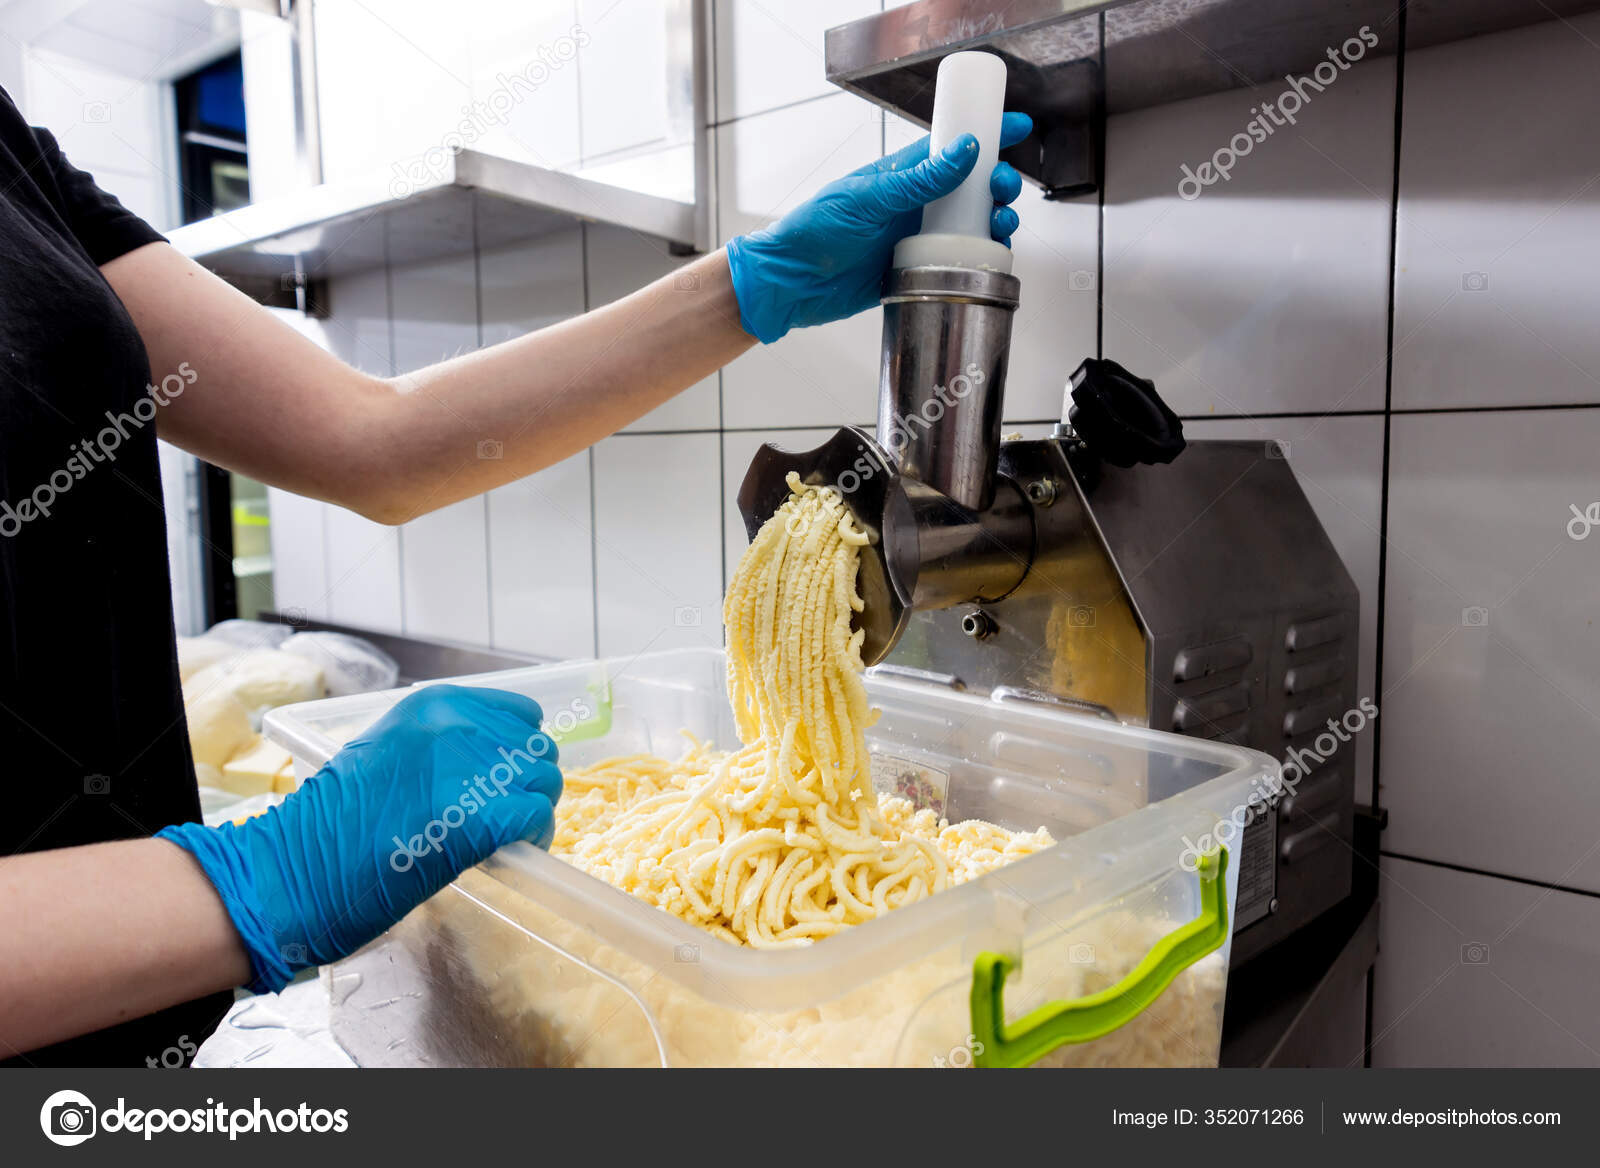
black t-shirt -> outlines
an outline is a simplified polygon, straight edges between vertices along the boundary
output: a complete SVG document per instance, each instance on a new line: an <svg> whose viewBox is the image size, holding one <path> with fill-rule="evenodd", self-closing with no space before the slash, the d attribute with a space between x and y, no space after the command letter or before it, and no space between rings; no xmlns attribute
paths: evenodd
<svg viewBox="0 0 1600 1168"><path fill-rule="evenodd" d="M157 399L151 394L149 361L135 326L97 266L162 237L66 161L50 133L29 128L7 94L0 89L0 603L0 856L151 834L168 824L199 819L199 805L181 699L156 441ZM15 1065L144 1065L170 1049L192 1054L232 999L224 993L16 1058ZM0 1046L0 1060L17 1054Z"/></svg>

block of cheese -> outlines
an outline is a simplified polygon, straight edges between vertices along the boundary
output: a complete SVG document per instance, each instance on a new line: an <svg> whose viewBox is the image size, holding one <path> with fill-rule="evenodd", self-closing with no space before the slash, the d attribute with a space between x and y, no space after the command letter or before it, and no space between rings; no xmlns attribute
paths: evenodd
<svg viewBox="0 0 1600 1168"><path fill-rule="evenodd" d="M198 787L220 789L222 785L221 772L218 767L202 762L195 762L194 767Z"/></svg>
<svg viewBox="0 0 1600 1168"><path fill-rule="evenodd" d="M219 769L238 751L252 742L254 734L246 708L225 688L185 689L185 713L195 762Z"/></svg>
<svg viewBox="0 0 1600 1168"><path fill-rule="evenodd" d="M210 665L191 676L184 684L185 691L196 694L215 689L229 690L247 710L253 713L283 705L320 698L325 692L322 668L302 657L277 650L251 650Z"/></svg>
<svg viewBox="0 0 1600 1168"><path fill-rule="evenodd" d="M254 795L273 791L278 772L291 760L288 751L262 738L257 738L253 745L230 758L221 769L221 784L224 789L239 795Z"/></svg>
<svg viewBox="0 0 1600 1168"><path fill-rule="evenodd" d="M272 791L281 794L291 794L298 788L299 783L295 776L292 758L278 773L274 780Z"/></svg>

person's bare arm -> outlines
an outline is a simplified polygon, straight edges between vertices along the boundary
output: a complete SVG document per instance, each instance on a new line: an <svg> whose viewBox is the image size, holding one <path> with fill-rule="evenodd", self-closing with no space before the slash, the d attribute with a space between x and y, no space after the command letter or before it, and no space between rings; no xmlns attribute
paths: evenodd
<svg viewBox="0 0 1600 1168"><path fill-rule="evenodd" d="M214 887L190 853L164 840L145 838L0 858L0 1057L7 1057L250 981L251 966L238 935Z"/></svg>
<svg viewBox="0 0 1600 1168"><path fill-rule="evenodd" d="M155 385L184 366L194 379L156 415L160 436L210 461L288 490L340 504L383 522L399 523L547 467L625 426L727 363L756 342L742 329L726 256L719 250L610 305L514 340L391 379L373 378L346 365L165 243L151 243L105 265L103 273L128 309L148 350ZM498 458L479 458L480 443L497 443Z"/></svg>

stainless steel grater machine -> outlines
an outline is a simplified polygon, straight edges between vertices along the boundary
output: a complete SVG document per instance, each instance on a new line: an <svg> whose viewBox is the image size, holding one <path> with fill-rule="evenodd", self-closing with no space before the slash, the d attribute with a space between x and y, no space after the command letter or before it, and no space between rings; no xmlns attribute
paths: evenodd
<svg viewBox="0 0 1600 1168"><path fill-rule="evenodd" d="M1251 441L1184 441L1181 424L1152 386L1111 361L1086 359L1067 384L1061 420L1050 438L1004 440L1001 423L1011 323L1022 289L1002 264L931 261L925 233L902 245L885 289L877 433L844 427L817 449L795 453L764 445L749 466L737 498L751 537L788 495L786 475L837 489L871 539L861 567L863 656L869 665L926 681L1244 745L1296 762L1287 787L1249 808L1241 831L1234 961L1247 961L1345 898L1352 887L1355 751L1315 746L1356 704L1359 593L1276 444ZM1150 802L1172 793L1153 772L1142 795ZM942 88L935 105L934 138L939 141Z"/></svg>

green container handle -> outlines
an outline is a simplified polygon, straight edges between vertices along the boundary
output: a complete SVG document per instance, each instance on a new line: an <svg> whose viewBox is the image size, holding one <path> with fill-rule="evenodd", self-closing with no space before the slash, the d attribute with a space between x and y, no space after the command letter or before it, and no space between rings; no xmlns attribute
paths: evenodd
<svg viewBox="0 0 1600 1168"><path fill-rule="evenodd" d="M987 950L976 957L970 1003L974 1064L980 1067L1025 1067L1063 1045L1091 1041L1118 1029L1147 1009L1183 970L1222 946L1229 934L1226 879L1228 852L1223 848L1198 860L1197 870L1202 906L1198 917L1159 940L1136 968L1110 988L1073 1000L1047 1003L1012 1024L1004 1022L1003 985L1014 964L1007 957Z"/></svg>
<svg viewBox="0 0 1600 1168"><path fill-rule="evenodd" d="M609 680L588 685L585 689L597 699L598 710L590 716L563 730L559 728L546 729L547 734L559 747L604 737L612 728L612 718L613 708Z"/></svg>

